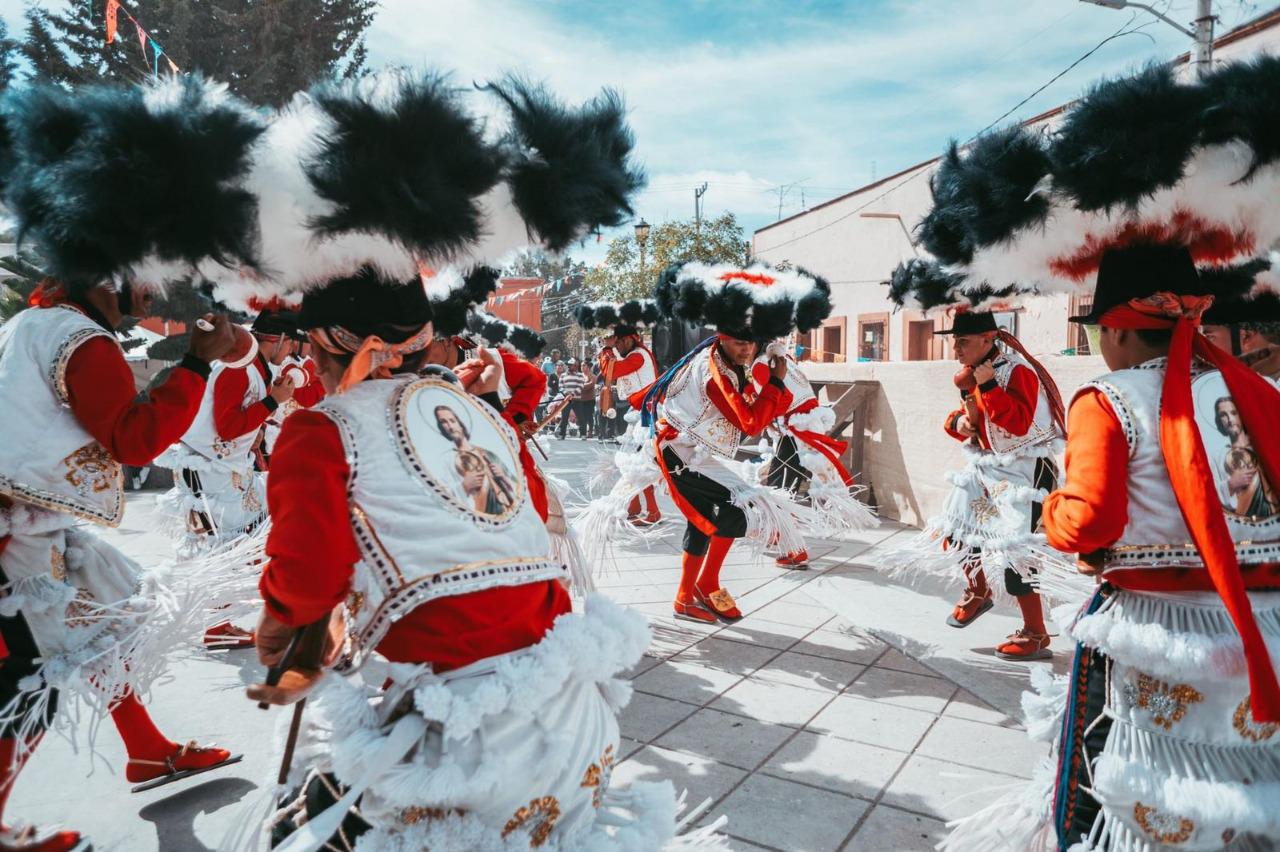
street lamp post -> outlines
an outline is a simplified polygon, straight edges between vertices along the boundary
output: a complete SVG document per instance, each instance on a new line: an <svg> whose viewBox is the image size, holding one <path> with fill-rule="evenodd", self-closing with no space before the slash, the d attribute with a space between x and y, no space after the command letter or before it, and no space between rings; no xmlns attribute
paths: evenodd
<svg viewBox="0 0 1280 852"><path fill-rule="evenodd" d="M1080 0L1085 2L1111 9L1138 8L1147 12L1178 30L1195 42L1194 64L1197 77L1202 77L1210 71L1212 66L1213 31L1215 19L1212 12L1212 0L1197 0L1197 16L1194 22L1195 27L1194 32L1147 4L1125 0Z"/></svg>
<svg viewBox="0 0 1280 852"><path fill-rule="evenodd" d="M646 245L650 230L650 225L643 218L634 225L635 233L635 238L639 248L640 271L643 277L645 264L645 253Z"/></svg>

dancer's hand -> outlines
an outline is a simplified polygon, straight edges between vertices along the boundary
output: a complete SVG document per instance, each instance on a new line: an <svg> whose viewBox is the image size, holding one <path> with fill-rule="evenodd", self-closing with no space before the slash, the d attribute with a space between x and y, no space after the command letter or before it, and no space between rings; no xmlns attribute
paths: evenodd
<svg viewBox="0 0 1280 852"><path fill-rule="evenodd" d="M288 377L287 373L282 373L272 384L269 394L278 404L283 404L293 397L296 387L293 381Z"/></svg>
<svg viewBox="0 0 1280 852"><path fill-rule="evenodd" d="M973 378L978 386L984 385L995 377L995 373L994 369L989 362L984 362L973 368Z"/></svg>
<svg viewBox="0 0 1280 852"><path fill-rule="evenodd" d="M966 438L971 438L975 436L977 432L967 415L962 414L956 419L955 428L957 432Z"/></svg>
<svg viewBox="0 0 1280 852"><path fill-rule="evenodd" d="M483 367L470 390L471 393L478 396L498 391L503 374L503 365L498 355L494 351L481 347L478 351L478 359Z"/></svg>
<svg viewBox="0 0 1280 852"><path fill-rule="evenodd" d="M192 331L188 348L190 354L207 363L220 359L229 352L236 342L235 329L227 316L208 313L195 326Z"/></svg>
<svg viewBox="0 0 1280 852"><path fill-rule="evenodd" d="M787 360L783 357L774 357L771 361L771 371L772 377L776 378L780 381L785 378L787 371Z"/></svg>
<svg viewBox="0 0 1280 852"><path fill-rule="evenodd" d="M255 644L259 662L268 667L274 666L279 662L295 631L294 628L274 618L264 610L260 617L255 633Z"/></svg>

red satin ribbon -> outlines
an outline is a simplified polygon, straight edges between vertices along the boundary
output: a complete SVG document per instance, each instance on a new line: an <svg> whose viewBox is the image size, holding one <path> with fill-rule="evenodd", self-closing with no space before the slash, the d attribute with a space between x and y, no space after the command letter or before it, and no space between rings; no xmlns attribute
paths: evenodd
<svg viewBox="0 0 1280 852"><path fill-rule="evenodd" d="M1208 362L1221 372L1268 482L1280 484L1280 393L1266 380L1197 332L1201 314L1212 304L1212 297L1180 297L1164 293L1115 308L1105 314L1100 323L1115 328L1173 329L1163 389L1160 422L1161 447L1179 509L1204 562L1213 586L1223 601L1242 640L1249 677L1253 719L1265 723L1280 722L1280 682L1253 613L1230 532L1216 492L1215 481L1195 418L1190 376L1193 355Z"/></svg>
<svg viewBox="0 0 1280 852"><path fill-rule="evenodd" d="M837 470L846 486L853 486L853 477L840 461L840 457L847 450L848 442L833 438L825 434L812 431L791 428L792 434L797 438L825 457Z"/></svg>
<svg viewBox="0 0 1280 852"><path fill-rule="evenodd" d="M663 420L658 423L661 430L655 442L657 462L667 484L669 492L678 509L690 524L707 536L715 536L717 529L714 523L699 513L680 493L667 466L662 452L663 444L677 436L679 432Z"/></svg>

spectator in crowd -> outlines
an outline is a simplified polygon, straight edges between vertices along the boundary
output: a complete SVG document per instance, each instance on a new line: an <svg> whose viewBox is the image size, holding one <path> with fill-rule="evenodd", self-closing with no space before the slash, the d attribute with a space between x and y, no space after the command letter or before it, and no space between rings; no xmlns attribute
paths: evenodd
<svg viewBox="0 0 1280 852"><path fill-rule="evenodd" d="M585 380L584 376L576 360L571 358L567 363L561 365L564 369L559 375L559 386L562 399L567 397L570 401L563 410L558 423L557 438L562 440L566 437L566 433L572 416L575 416L579 408L578 402ZM584 430L581 418L578 418L579 435L583 436Z"/></svg>
<svg viewBox="0 0 1280 852"><path fill-rule="evenodd" d="M583 381L583 386L578 398L571 406L575 413L575 419L578 424L580 437L584 439L592 437L596 434L597 416L596 393L597 379L596 374L591 364L586 361L579 363L579 371Z"/></svg>

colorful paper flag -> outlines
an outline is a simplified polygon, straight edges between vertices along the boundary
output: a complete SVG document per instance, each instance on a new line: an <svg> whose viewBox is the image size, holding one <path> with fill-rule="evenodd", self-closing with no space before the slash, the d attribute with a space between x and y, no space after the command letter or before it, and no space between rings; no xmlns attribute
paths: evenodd
<svg viewBox="0 0 1280 852"><path fill-rule="evenodd" d="M163 55L163 49L151 38L149 42L154 54L153 61L153 76L158 76L158 65L160 57Z"/></svg>
<svg viewBox="0 0 1280 852"><path fill-rule="evenodd" d="M108 0L105 13L106 44L110 45L116 40L117 32L117 14L120 8L120 3L116 0Z"/></svg>
<svg viewBox="0 0 1280 852"><path fill-rule="evenodd" d="M139 23L135 19L134 23L141 48L145 56L147 46L148 36L146 32Z"/></svg>

